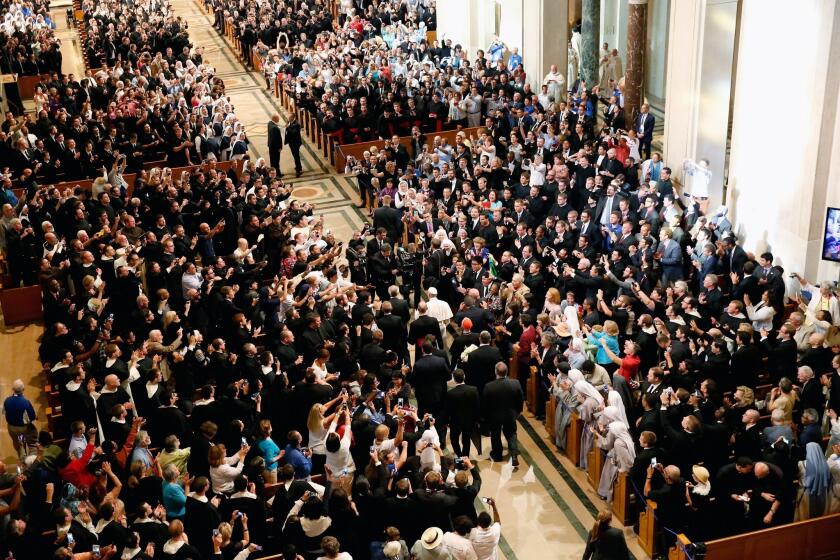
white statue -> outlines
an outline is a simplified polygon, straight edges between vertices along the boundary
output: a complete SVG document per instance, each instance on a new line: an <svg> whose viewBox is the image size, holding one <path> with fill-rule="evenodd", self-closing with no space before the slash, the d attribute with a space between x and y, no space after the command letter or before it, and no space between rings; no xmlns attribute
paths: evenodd
<svg viewBox="0 0 840 560"><path fill-rule="evenodd" d="M567 84L569 89L571 90L578 78L580 61L578 53L573 46L571 41L569 41L568 48Z"/></svg>
<svg viewBox="0 0 840 560"><path fill-rule="evenodd" d="M710 163L707 159L702 159L698 162L688 159L683 162L684 180L684 194L689 194L697 199L707 199L709 196L709 187L712 177L712 172L709 167Z"/></svg>

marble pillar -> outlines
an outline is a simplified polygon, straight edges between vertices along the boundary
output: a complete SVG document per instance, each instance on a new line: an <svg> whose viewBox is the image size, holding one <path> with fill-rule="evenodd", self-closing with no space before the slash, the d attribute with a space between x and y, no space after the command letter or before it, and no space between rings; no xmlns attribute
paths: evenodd
<svg viewBox="0 0 840 560"><path fill-rule="evenodd" d="M667 58L665 119L663 144L665 161L674 171L674 179L684 187L689 186L683 171L684 160L708 159L712 171L712 179L708 191L708 208L712 211L725 202L724 187L727 175L727 149L735 57L736 29L739 0L682 0L671 3L669 13L669 34Z"/></svg>
<svg viewBox="0 0 840 560"><path fill-rule="evenodd" d="M626 65L624 90L625 98L625 115L629 122L633 122L643 101L644 72L647 16L647 0L629 0L626 54Z"/></svg>
<svg viewBox="0 0 840 560"><path fill-rule="evenodd" d="M599 42L600 0L583 0L582 5L582 20L581 33L582 37L581 48L581 74L586 83L587 88L591 88L598 83L599 73Z"/></svg>

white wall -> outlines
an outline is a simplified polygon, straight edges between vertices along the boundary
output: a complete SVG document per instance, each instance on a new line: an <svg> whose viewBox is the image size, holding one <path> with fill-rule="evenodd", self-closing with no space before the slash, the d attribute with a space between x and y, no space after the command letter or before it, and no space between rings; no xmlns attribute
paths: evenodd
<svg viewBox="0 0 840 560"><path fill-rule="evenodd" d="M835 265L821 265L813 255L819 255L825 202L833 200L840 204L840 187L826 188L830 174L836 184L840 177L840 140L826 154L826 146L822 145L823 161L818 161L822 140L839 138L836 123L830 122L824 130L823 116L836 107L837 90L826 92L829 69L836 83L837 63L829 65L832 30L840 30L837 22L840 11L833 0L810 0L793 5L785 0L743 0L739 41L727 196L732 218L747 250L759 252L769 248L786 271L804 271L811 279L836 279L839 268Z"/></svg>
<svg viewBox="0 0 840 560"><path fill-rule="evenodd" d="M501 8L498 37L511 49L517 47L523 58L523 63L528 79L535 91L539 91L539 84L551 64L557 64L564 74L567 62L567 40L568 0L438 0L438 39L452 39L453 44L460 44L468 51L470 60L474 60L478 49L486 50L496 36L496 5Z"/></svg>
<svg viewBox="0 0 840 560"><path fill-rule="evenodd" d="M474 54L474 44L476 29L475 0L443 0L437 2L437 40L451 39L453 45L460 44Z"/></svg>
<svg viewBox="0 0 840 560"><path fill-rule="evenodd" d="M608 42L610 50L614 48L618 50L626 69L627 24L628 20L628 0L601 0L600 39L597 43L599 52L604 42ZM658 0L651 0L647 9L651 10L651 5Z"/></svg>

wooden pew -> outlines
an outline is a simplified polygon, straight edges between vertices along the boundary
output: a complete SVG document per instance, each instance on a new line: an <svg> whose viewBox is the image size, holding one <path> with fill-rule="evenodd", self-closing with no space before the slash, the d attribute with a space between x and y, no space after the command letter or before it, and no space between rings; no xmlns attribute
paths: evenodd
<svg viewBox="0 0 840 560"><path fill-rule="evenodd" d="M519 375L519 365L518 361L515 355L509 359L508 366L508 377L512 379L517 379L518 381Z"/></svg>
<svg viewBox="0 0 840 560"><path fill-rule="evenodd" d="M526 404L528 409L531 413L536 415L537 411L537 398L538 394L537 387L538 380L537 379L537 368L531 365L530 370L530 375L526 383Z"/></svg>
<svg viewBox="0 0 840 560"><path fill-rule="evenodd" d="M569 460L577 466L581 463L579 458L580 452L581 437L583 429L583 423L578 414L577 411L573 411L566 430L566 443L564 453Z"/></svg>
<svg viewBox="0 0 840 560"><path fill-rule="evenodd" d="M744 534L706 542L706 560L742 560L756 558L783 558L787 560L840 559L840 539L837 539L837 530L840 525L840 513L789 524ZM683 549L678 547L674 560L690 560ZM687 538L681 535L679 541L684 544L690 544Z"/></svg>
<svg viewBox="0 0 840 560"><path fill-rule="evenodd" d="M639 544L642 549L648 556L653 557L658 549L658 526L655 514L658 505L653 500L647 500L646 509L639 515L639 532L638 536Z"/></svg>
<svg viewBox="0 0 840 560"><path fill-rule="evenodd" d="M595 442L587 455L587 478L592 488L597 492L606 456L603 450Z"/></svg>
<svg viewBox="0 0 840 560"><path fill-rule="evenodd" d="M17 81L18 91L22 101L33 99L36 88L42 80L49 80L50 76L49 74L41 74L43 75L27 76L18 76Z"/></svg>
<svg viewBox="0 0 840 560"><path fill-rule="evenodd" d="M611 509L615 519L626 526L632 525L633 498L632 485L630 481L628 473L619 472L613 487L613 500L611 505Z"/></svg>
<svg viewBox="0 0 840 560"><path fill-rule="evenodd" d="M42 292L40 285L14 288L8 288L0 290L0 308L2 308L3 318L6 325L12 325L33 322L43 319Z"/></svg>
<svg viewBox="0 0 840 560"><path fill-rule="evenodd" d="M545 409L546 411L545 417L546 416L544 424L547 432L552 442L556 437L555 430L556 400L552 397L546 401Z"/></svg>
<svg viewBox="0 0 840 560"><path fill-rule="evenodd" d="M336 150L334 167L340 172L343 172L346 162L347 157L353 155L357 160L361 160L364 151L369 150L371 146L375 146L380 150L384 149L384 141L376 140L349 144L339 144ZM446 131L427 133L426 139L430 147L435 136L439 136L447 140L450 145L454 144L458 130L450 130ZM469 139L470 135L479 136L479 132L483 127L467 128L461 129ZM411 144L412 138L409 136L400 137L400 142L411 154Z"/></svg>

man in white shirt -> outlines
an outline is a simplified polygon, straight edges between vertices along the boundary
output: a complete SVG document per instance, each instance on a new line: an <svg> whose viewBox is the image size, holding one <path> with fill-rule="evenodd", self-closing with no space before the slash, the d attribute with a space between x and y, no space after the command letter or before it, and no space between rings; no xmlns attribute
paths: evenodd
<svg viewBox="0 0 840 560"><path fill-rule="evenodd" d="M449 552L452 560L477 560L478 557L468 536L473 528L473 522L466 516L457 516L452 523L455 530L444 534L442 539L444 548Z"/></svg>
<svg viewBox="0 0 840 560"><path fill-rule="evenodd" d="M478 514L478 526L472 529L469 535L470 542L471 541L478 560L496 560L498 544L501 536L501 525L499 513L496 507L495 501L491 498L481 498L485 503L491 507L493 516L491 520L490 514L485 511Z"/></svg>

